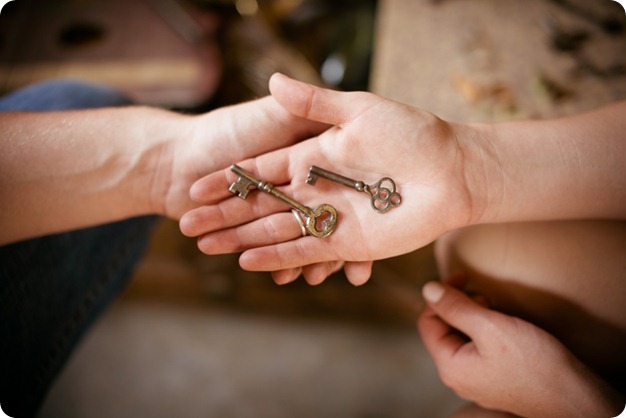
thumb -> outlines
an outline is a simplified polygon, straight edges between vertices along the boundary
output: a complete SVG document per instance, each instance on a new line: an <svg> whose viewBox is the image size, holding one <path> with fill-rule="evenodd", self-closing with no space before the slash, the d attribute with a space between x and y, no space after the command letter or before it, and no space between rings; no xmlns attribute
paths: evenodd
<svg viewBox="0 0 626 418"><path fill-rule="evenodd" d="M306 83L294 80L280 73L274 73L269 82L269 88L272 95L285 109L297 116L307 119L332 125L340 125L351 121L365 110L383 99L375 95L364 92L341 92L319 87Z"/></svg>
<svg viewBox="0 0 626 418"><path fill-rule="evenodd" d="M480 334L481 329L491 322L494 312L485 307L473 300L464 293L452 287L439 282L432 281L427 283L423 288L422 292L425 300L434 312L449 325L467 335L470 339L475 340Z"/></svg>

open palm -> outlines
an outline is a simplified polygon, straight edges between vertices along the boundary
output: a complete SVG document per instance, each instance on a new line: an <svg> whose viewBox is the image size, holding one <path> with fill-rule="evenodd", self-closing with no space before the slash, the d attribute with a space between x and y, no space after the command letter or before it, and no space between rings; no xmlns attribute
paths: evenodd
<svg viewBox="0 0 626 418"><path fill-rule="evenodd" d="M228 169L214 173L196 182L191 190L192 198L203 206L187 213L181 220L181 230L188 236L199 236L198 247L206 253L245 251L240 260L242 267L253 270L273 271L333 260L360 261L380 259L409 252L429 243L448 230L462 224L468 211L469 200L463 179L463 149L459 145L454 125L445 122L426 112L367 93L344 93L327 90L294 81L282 76L274 76L270 84L272 94L285 109L302 118L332 125L330 129L307 141L244 161L238 164L259 178L271 183L296 200L312 208L325 203L336 207L339 218L335 232L327 238L303 237L299 226L285 203L260 191L252 192L245 201L229 194L228 187L238 177ZM378 213L372 209L369 195L321 178L314 187L305 183L310 165L316 165L370 185L385 176L394 179L403 202L384 213Z"/></svg>

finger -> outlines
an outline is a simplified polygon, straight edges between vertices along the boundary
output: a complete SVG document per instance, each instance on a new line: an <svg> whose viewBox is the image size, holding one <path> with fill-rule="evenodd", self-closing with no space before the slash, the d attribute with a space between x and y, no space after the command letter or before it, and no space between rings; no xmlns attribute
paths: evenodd
<svg viewBox="0 0 626 418"><path fill-rule="evenodd" d="M368 281L371 276L372 271L373 261L365 261L361 262L346 262L344 266L344 271L349 282L355 286L359 286L364 284Z"/></svg>
<svg viewBox="0 0 626 418"><path fill-rule="evenodd" d="M255 177L269 182L275 186L289 183L291 179L289 171L290 149L282 149L264 155L263 158L253 158L237 163L238 166L249 172ZM194 202L202 204L213 203L231 196L230 186L240 177L229 167L206 176L196 181L190 188L190 197Z"/></svg>
<svg viewBox="0 0 626 418"><path fill-rule="evenodd" d="M251 196L246 200L234 197L225 200L217 204L207 206L203 206L193 209L182 216L179 222L179 227L184 236L193 237L231 227L248 223L254 220L285 210L285 204L276 199L261 193L258 193Z"/></svg>
<svg viewBox="0 0 626 418"><path fill-rule="evenodd" d="M358 286L364 284L371 276L373 261L357 262L348 262L337 261L333 262L318 263L306 266L271 272L274 281L278 284L284 284L289 283L295 280L304 272L305 279L309 284L314 285L320 284L332 274L337 272L343 267L346 275L348 279L353 285Z"/></svg>
<svg viewBox="0 0 626 418"><path fill-rule="evenodd" d="M488 299L482 295L476 294L471 293L466 287L469 281L469 278L465 272L458 272L454 273L444 279L443 282L463 292L469 296L472 300L484 308L488 308L490 304Z"/></svg>
<svg viewBox="0 0 626 418"><path fill-rule="evenodd" d="M218 120L217 126L228 126L227 134L229 146L218 150L215 156L217 160L235 162L291 144L305 138L317 135L329 127L316 121L305 120L287 111L272 97L268 97L233 106L220 108L206 115L209 126L216 123L212 119Z"/></svg>
<svg viewBox="0 0 626 418"><path fill-rule="evenodd" d="M249 249L242 254L239 260L239 264L244 270L255 271L274 271L292 268L327 261L332 261L340 258L332 251L331 246L328 242L332 237L324 238L320 239L312 236L308 236L294 240L264 247Z"/></svg>
<svg viewBox="0 0 626 418"><path fill-rule="evenodd" d="M191 199L196 203L203 204L213 203L231 196L232 194L229 190L230 185L235 179L231 172L230 168L227 168L208 175L198 180L191 186L189 194Z"/></svg>
<svg viewBox="0 0 626 418"><path fill-rule="evenodd" d="M468 341L448 324L440 318L430 306L426 306L421 313L418 319L418 328L424 345L439 368L443 368L453 357Z"/></svg>
<svg viewBox="0 0 626 418"><path fill-rule="evenodd" d="M259 219L244 225L225 229L203 235L198 238L198 248L204 253L212 255L239 252L250 248L263 247L277 243L292 240L301 236L301 229L291 212L282 212ZM271 271L280 269L272 269Z"/></svg>
<svg viewBox="0 0 626 418"><path fill-rule="evenodd" d="M462 407L453 413L449 418L518 418L517 416L504 412L493 410L483 408L475 404L471 403Z"/></svg>
<svg viewBox="0 0 626 418"><path fill-rule="evenodd" d="M271 272L272 277L275 283L279 285L282 285L290 283L294 281L299 277L302 272L302 268L298 267L297 268L293 268L276 271Z"/></svg>
<svg viewBox="0 0 626 418"><path fill-rule="evenodd" d="M485 327L492 323L496 313L482 306L474 301L464 293L450 286L437 282L433 281L427 283L423 288L423 295L428 304L432 309L440 318L451 326L464 333L470 338L474 340L480 336Z"/></svg>
<svg viewBox="0 0 626 418"><path fill-rule="evenodd" d="M295 115L306 119L334 125L341 125L351 121L367 109L384 100L372 94L361 92L340 92L322 88L306 83L294 80L276 72L270 79L269 86L271 94L284 108Z"/></svg>
<svg viewBox="0 0 626 418"><path fill-rule="evenodd" d="M343 261L331 261L327 262L317 263L305 266L302 268L302 272L305 279L308 284L313 286L318 285L322 283L332 274L340 270L344 263Z"/></svg>

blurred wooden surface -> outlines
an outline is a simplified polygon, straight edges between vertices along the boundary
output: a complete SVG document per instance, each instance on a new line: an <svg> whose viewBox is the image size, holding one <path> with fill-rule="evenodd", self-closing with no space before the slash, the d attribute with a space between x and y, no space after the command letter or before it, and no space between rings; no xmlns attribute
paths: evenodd
<svg viewBox="0 0 626 418"><path fill-rule="evenodd" d="M424 282L438 277L431 246L400 257L376 262L371 282L355 289L339 273L318 286L310 287L301 279L287 286L274 285L269 274L244 272L238 267L236 255L214 257L200 254L193 240L181 236L175 221L161 220L149 248L120 302L105 316L59 382L43 416L91 417L96 410L102 416L173 416L184 410L187 416L341 416L448 417L459 400L437 382L436 371L415 331L415 319L422 304L419 291ZM373 92L432 111L444 118L461 121L490 121L527 117L547 117L591 108L626 97L624 16L610 8L611 1L567 0L575 9L558 7L556 0L380 0L370 86ZM314 79L299 55L278 46L261 22L244 20L227 30L224 60L230 83L219 88L221 103L244 100L266 92L266 76L279 69L302 79ZM617 22L612 33L598 24L614 15ZM231 76L238 73L247 84ZM381 325L373 330L363 327Z"/></svg>
<svg viewBox="0 0 626 418"><path fill-rule="evenodd" d="M20 0L8 4L3 10L0 19L0 94L40 81L53 78L74 78L108 85L124 91L136 102L148 105L190 107L203 103L215 93L221 80L222 66L216 36L220 21L216 14L187 7L175 0L85 0L81 1L63 0L52 0L43 3L31 0Z"/></svg>
<svg viewBox="0 0 626 418"><path fill-rule="evenodd" d="M376 36L372 66L371 90L378 94L421 107L445 118L458 121L493 121L532 117L547 117L578 112L626 97L626 36L623 16L605 3L597 2L592 6L583 2L581 7L591 7L586 17L561 7L549 0L537 0L521 3L515 0L430 1L381 0L378 9ZM421 306L420 289L424 283L437 277L432 245L403 256L375 262L372 280L364 286L356 288L347 283L342 274L336 274L320 286L310 287L301 279L287 286L275 286L269 274L244 272L238 267L236 255L211 257L200 254L193 241L182 237L174 222L163 221L127 295L165 299L173 301L218 305L235 309L292 316L313 316L375 324L412 326ZM245 37L235 36L245 49L255 39L265 39L264 50L270 55L276 50L265 28L258 22L243 25ZM255 62L263 62L259 55L249 54L244 59L248 66L247 75L254 74L257 91L263 88L257 78L268 77L269 73L254 68ZM613 18L619 24L611 32L597 22ZM255 31L261 31L262 36L254 36ZM599 16L595 21L587 16Z"/></svg>
<svg viewBox="0 0 626 418"><path fill-rule="evenodd" d="M245 272L238 266L238 254L215 256L203 255L195 246L195 240L182 237L175 222L162 219L155 232L149 250L139 265L132 281L124 296L128 298L157 300L180 304L218 306L223 308L298 318L322 318L338 321L375 325L413 327L418 312L421 307L420 289L423 282L437 277L430 247L409 255L375 263L372 279L365 285L358 287L350 285L342 273L336 273L319 286L310 286L301 278L291 284L279 286L273 282L269 273Z"/></svg>
<svg viewBox="0 0 626 418"><path fill-rule="evenodd" d="M493 121L524 118L538 118L569 114L595 108L626 97L626 18L622 9L613 1L568 0L564 1L540 0L473 0L469 1L449 0L381 0L379 4L377 32L372 67L371 89L378 94L428 110L445 119L463 122Z"/></svg>

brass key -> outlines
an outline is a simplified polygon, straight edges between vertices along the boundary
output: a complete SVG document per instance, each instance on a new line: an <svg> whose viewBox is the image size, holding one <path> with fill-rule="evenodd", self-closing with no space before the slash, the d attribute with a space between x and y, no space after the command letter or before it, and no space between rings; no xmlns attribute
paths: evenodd
<svg viewBox="0 0 626 418"><path fill-rule="evenodd" d="M335 208L328 204L323 204L314 209L304 205L283 193L277 189L270 183L257 178L251 173L236 165L232 165L230 169L240 177L230 185L229 191L234 194L245 200L252 186L284 202L301 213L306 221L306 228L309 233L314 236L320 238L328 236L335 230L338 216Z"/></svg>
<svg viewBox="0 0 626 418"><path fill-rule="evenodd" d="M310 169L306 183L314 186L319 176L334 182L354 189L360 192L364 192L370 196L372 208L377 212L384 213L392 207L397 206L401 203L401 195L396 192L396 184L390 177L383 177L377 182L371 185L367 185L362 181L349 178L313 165ZM388 183L388 187L383 187L384 183Z"/></svg>

